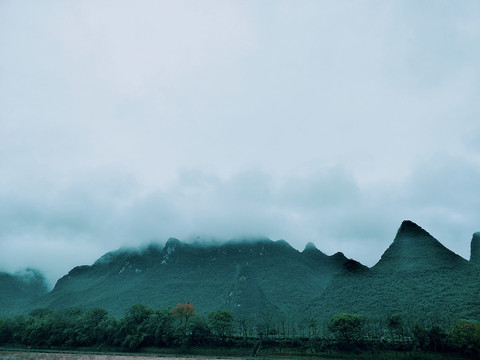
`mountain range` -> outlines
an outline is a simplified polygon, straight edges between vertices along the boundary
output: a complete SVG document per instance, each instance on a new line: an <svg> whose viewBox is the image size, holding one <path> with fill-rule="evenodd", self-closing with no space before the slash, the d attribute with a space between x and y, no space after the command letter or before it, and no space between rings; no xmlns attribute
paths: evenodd
<svg viewBox="0 0 480 360"><path fill-rule="evenodd" d="M31 287L28 282L15 283L5 274L0 274L0 303L2 307L0 315L24 312L40 307L59 309L69 307L91 308L97 306L103 307L113 315L121 316L132 304L141 303L153 308L173 307L177 304L191 302L201 314L223 309L231 310L237 319L254 319L258 321L305 319L312 318L325 321L339 312L361 313L370 316L384 316L398 313L428 319L441 317L464 318L477 318L480 314L480 232L473 235L470 262L464 259L448 249L421 227L406 219L400 227L393 242L374 266L370 268L339 253L328 256L309 243L303 251L298 251L282 240L259 239L247 241L230 241L222 244L208 245L196 243L188 244L171 237L164 246L153 245L137 250L122 249L105 254L92 265L75 267L58 281L52 291Z"/></svg>

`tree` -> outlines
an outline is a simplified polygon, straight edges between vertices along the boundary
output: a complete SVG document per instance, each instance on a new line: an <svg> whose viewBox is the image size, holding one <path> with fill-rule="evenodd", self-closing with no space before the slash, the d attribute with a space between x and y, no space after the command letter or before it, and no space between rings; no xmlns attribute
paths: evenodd
<svg viewBox="0 0 480 360"><path fill-rule="evenodd" d="M221 338L224 339L226 336L231 334L233 330L233 322L234 318L232 313L227 310L221 310L219 311L213 312L208 315L208 323L214 334L215 334Z"/></svg>
<svg viewBox="0 0 480 360"><path fill-rule="evenodd" d="M428 332L423 324L418 323L416 324L415 324L412 330L413 336L415 340L416 344L417 347L425 351L426 351L428 346L429 342Z"/></svg>
<svg viewBox="0 0 480 360"><path fill-rule="evenodd" d="M36 308L29 313L29 317L32 318L44 318L44 317L52 314L53 312L53 310L46 308Z"/></svg>
<svg viewBox="0 0 480 360"><path fill-rule="evenodd" d="M316 319L312 317L309 321L309 337L318 335L317 334L317 321Z"/></svg>
<svg viewBox="0 0 480 360"><path fill-rule="evenodd" d="M244 316L241 316L240 319L237 320L238 328L243 337L246 338L248 337L251 331L251 327L252 320Z"/></svg>
<svg viewBox="0 0 480 360"><path fill-rule="evenodd" d="M336 339L340 342L340 345L350 346L357 343L363 335L363 330L365 322L365 318L361 315L357 314L352 314L343 313L333 316L328 326L328 328L331 332L335 334Z"/></svg>
<svg viewBox="0 0 480 360"><path fill-rule="evenodd" d="M440 327L437 325L433 325L428 331L429 345L429 349L434 351L435 352L440 351L444 351L445 345L447 341L447 335L445 331Z"/></svg>
<svg viewBox="0 0 480 360"><path fill-rule="evenodd" d="M132 327L137 326L143 323L153 312L153 310L142 304L135 304L130 307L127 312L125 318L126 322Z"/></svg>
<svg viewBox="0 0 480 360"><path fill-rule="evenodd" d="M64 322L59 315L48 309L36 309L31 312L23 333L23 343L31 345L37 345L46 346L57 345L64 341L64 334L63 334L65 326Z"/></svg>
<svg viewBox="0 0 480 360"><path fill-rule="evenodd" d="M469 354L480 354L480 326L478 322L470 322L464 321L458 323L454 325L450 333L449 340L453 347L459 350L464 353Z"/></svg>
<svg viewBox="0 0 480 360"><path fill-rule="evenodd" d="M85 345L90 346L97 342L104 340L105 336L105 332L104 325L106 325L105 319L108 315L108 312L104 309L99 307L95 307L87 311L84 315L80 320L81 324L81 331L79 331L79 335L81 335L81 339L80 343Z"/></svg>
<svg viewBox="0 0 480 360"><path fill-rule="evenodd" d="M185 335L187 332L187 328L189 319L196 314L196 310L193 304L192 304L188 302L185 304L178 304L173 308L172 313L173 314L180 320L180 324L183 324L184 331Z"/></svg>
<svg viewBox="0 0 480 360"><path fill-rule="evenodd" d="M116 337L123 347L129 350L133 350L143 346L147 346L153 342L153 335L147 331L148 327L149 319L153 313L153 310L142 304L135 304L129 308L125 316L121 321L121 327Z"/></svg>
<svg viewBox="0 0 480 360"><path fill-rule="evenodd" d="M397 313L392 315L388 317L387 322L388 329L390 330L390 336L393 341L395 335L399 336L403 336L403 319L401 314Z"/></svg>
<svg viewBox="0 0 480 360"><path fill-rule="evenodd" d="M26 319L22 316L18 316L14 318L7 318L0 321L0 345L12 344L17 343L21 343L26 324Z"/></svg>
<svg viewBox="0 0 480 360"><path fill-rule="evenodd" d="M191 334L190 343L196 345L201 344L205 344L211 337L211 332L208 326L207 321L204 316L196 316L191 319L190 328Z"/></svg>
<svg viewBox="0 0 480 360"><path fill-rule="evenodd" d="M172 313L169 309L162 309L156 311L149 321L149 328L151 333L154 334L154 345L159 346L173 346L175 338L175 334L174 317Z"/></svg>

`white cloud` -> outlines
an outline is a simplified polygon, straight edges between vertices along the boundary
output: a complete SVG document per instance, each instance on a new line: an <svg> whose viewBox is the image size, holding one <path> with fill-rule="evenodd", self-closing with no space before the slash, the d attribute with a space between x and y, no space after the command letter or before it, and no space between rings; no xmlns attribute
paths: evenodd
<svg viewBox="0 0 480 360"><path fill-rule="evenodd" d="M479 138L479 15L477 3L423 5L415 2L223 2L92 1L72 2L49 1L40 3L0 2L0 77L0 217L0 262L5 269L35 265L48 270L51 279L81 262L92 262L103 253L119 246L195 236L228 238L243 235L261 235L286 239L300 249L309 240L328 253L339 250L372 266L392 239L402 219L411 218L467 258L468 234L479 229L476 181L480 157ZM38 251L49 255L38 259ZM53 266L51 258L62 260Z"/></svg>

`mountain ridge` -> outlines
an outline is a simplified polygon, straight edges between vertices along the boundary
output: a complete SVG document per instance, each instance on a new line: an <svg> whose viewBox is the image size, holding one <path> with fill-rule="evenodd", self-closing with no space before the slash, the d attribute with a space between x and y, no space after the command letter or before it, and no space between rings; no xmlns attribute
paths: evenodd
<svg viewBox="0 0 480 360"><path fill-rule="evenodd" d="M469 262L447 248L420 226L409 220L406 220L402 222L392 243L382 255L380 259L371 269L377 270L384 267L387 262L389 267L393 267L392 271L412 271L437 269L439 265L451 268Z"/></svg>
<svg viewBox="0 0 480 360"><path fill-rule="evenodd" d="M185 243L175 238L170 238L163 248L156 246L149 246L139 251L117 250L104 255L92 265L76 267L57 281L51 293L45 296L41 305L54 308L66 306L99 306L104 304L115 303L109 310L119 315L134 301L140 301L155 307L172 306L179 302L191 302L208 311L226 307L240 316L247 313L260 315L260 308L286 309L298 312L298 305L290 305L290 296L302 298L306 292L311 297L313 293L324 288L335 273L341 271L345 256L336 254L329 257L313 247L300 252L283 240L275 241L263 238L246 242L235 240L224 243L205 246ZM250 291L256 294L254 298L262 298L260 302L250 301L242 294ZM293 284L286 287L281 285L285 274L294 278ZM236 300L232 300L231 293L236 296Z"/></svg>
<svg viewBox="0 0 480 360"><path fill-rule="evenodd" d="M140 302L154 308L171 307L179 303L192 302L201 314L222 309L232 310L236 318L264 319L272 316L295 319L314 315L324 320L338 312L356 312L374 315L385 313L410 311L432 315L436 312L447 312L460 316L472 316L475 312L475 299L480 299L480 267L477 263L480 246L480 233L475 233L472 239L472 254L469 262L447 248L421 227L409 220L405 220L398 230L393 241L376 264L370 268L338 252L328 256L309 242L301 252L284 240L275 241L265 238L247 240L236 239L222 243L187 243L175 238L168 239L164 246L153 244L137 249L118 249L105 254L92 264L75 267L57 281L53 290L26 306L24 312L36 307L47 307L55 309L70 307L105 307L112 315L122 315L129 306Z"/></svg>
<svg viewBox="0 0 480 360"><path fill-rule="evenodd" d="M464 259L444 246L425 230L408 219L402 223L392 243L373 267L365 271L338 274L321 295L312 301L312 306L317 313L333 315L342 312L362 313L371 316L400 313L405 315L415 314L422 319L431 318L454 317L458 319L467 318L477 318L480 314L477 304L480 297L480 267Z"/></svg>

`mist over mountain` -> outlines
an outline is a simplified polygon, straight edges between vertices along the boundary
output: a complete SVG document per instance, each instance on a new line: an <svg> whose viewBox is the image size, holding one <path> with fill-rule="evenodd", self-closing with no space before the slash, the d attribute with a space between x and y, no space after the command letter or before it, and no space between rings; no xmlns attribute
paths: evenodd
<svg viewBox="0 0 480 360"><path fill-rule="evenodd" d="M120 1L113 7L102 1L0 2L0 106L0 270L11 272L27 267L41 269L53 290L33 304L28 294L0 292L8 304L25 300L24 312L35 306L59 307L100 305L119 314L135 300L167 307L190 299L201 313L218 306L235 310L263 308L293 317L296 310L311 314L335 309L375 311L373 294L388 292L391 299L378 297L381 309L407 309L413 298L441 303L439 293L448 281L471 283L470 274L480 262L479 240L470 241L472 232L480 230L480 120L480 90L479 1L469 0L460 2L370 1L349 2L333 1L233 1L197 2L144 0L140 2ZM297 253L274 242L274 251L260 255L252 242L241 252L222 254L227 239L240 235L287 239ZM425 234L400 237L385 254L405 213L418 220L443 246ZM223 240L201 249L188 239L201 234ZM136 247L157 241L163 244L131 252L121 249L94 263L102 255L123 246ZM164 259L165 242L171 235L181 239L168 260ZM308 241L315 241L321 253L302 249ZM365 301L356 304L348 290L355 289ZM472 300L464 284L458 285L463 298ZM251 258L238 257L252 248ZM455 303L457 294L443 301ZM443 245L468 261L444 250Z"/></svg>
<svg viewBox="0 0 480 360"><path fill-rule="evenodd" d="M47 293L48 289L46 281L43 275L38 270L28 268L13 274L0 272L0 315L6 315L20 313L33 306L34 302Z"/></svg>
<svg viewBox="0 0 480 360"><path fill-rule="evenodd" d="M348 259L340 252L328 256L309 242L302 252L295 249L283 240L273 241L269 239L234 240L223 243L211 242L204 245L200 242L186 243L171 237L163 247L155 244L139 249L120 249L105 254L92 265L77 266L59 280L51 292L39 287L34 296L29 297L20 292L9 291L12 297L24 300L15 303L3 301L3 313L26 312L37 307L46 307L56 309L71 307L91 308L97 306L104 308L114 315L121 316L132 304L141 303L153 308L172 307L179 303L191 302L201 314L228 308L238 319L269 321L273 319L305 319L314 317L326 321L332 316L341 312L360 313L375 317L395 313L428 317L448 316L459 318L471 318L480 315L478 304L480 294L479 233L474 234L471 245L472 254L469 262L448 249L421 227L408 220L402 223L392 243L374 266L370 268L352 259Z"/></svg>
<svg viewBox="0 0 480 360"><path fill-rule="evenodd" d="M191 302L203 313L227 308L240 317L261 317L270 314L298 314L303 304L325 288L334 274L340 271L346 259L341 253L329 257L311 246L301 253L282 240L276 241L262 239L247 241L230 241L221 245L202 245L198 243L188 244L171 237L163 247L152 245L141 251L120 250L105 254L91 266L80 266L73 269L58 281L52 292L43 298L39 305L55 308L74 306L88 307L102 306L114 314L121 315L130 305L140 302L152 307L171 307L179 303Z"/></svg>

